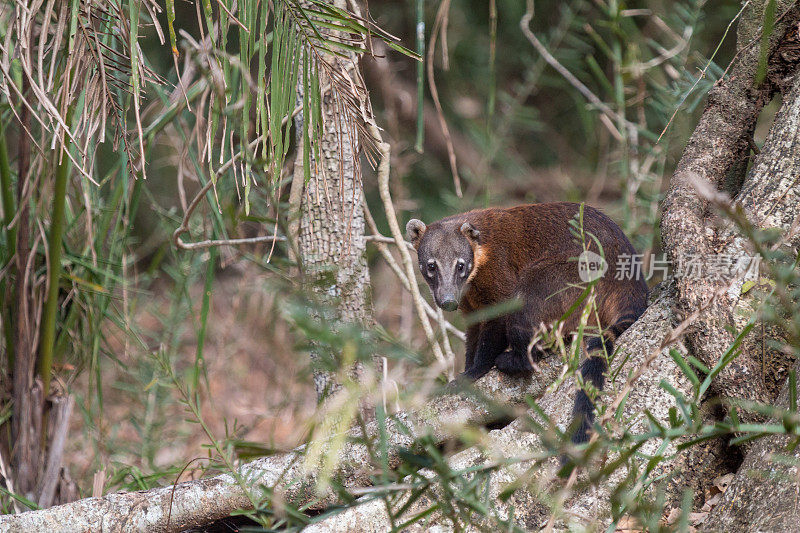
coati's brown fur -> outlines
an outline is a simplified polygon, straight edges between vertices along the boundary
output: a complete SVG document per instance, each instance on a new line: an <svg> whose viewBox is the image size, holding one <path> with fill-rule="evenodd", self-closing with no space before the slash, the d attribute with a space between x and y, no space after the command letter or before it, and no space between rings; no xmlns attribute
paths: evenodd
<svg viewBox="0 0 800 533"><path fill-rule="evenodd" d="M523 301L523 307L516 312L470 326L467 331L464 377L476 381L494 366L509 375L531 372L528 346L534 331L541 324L551 324L565 314L582 292L577 258L584 249L570 230L570 222L579 213L580 205L573 203L543 203L502 209L494 208L472 211L443 219L428 226L418 220L411 220L406 227L408 235L418 252L420 268L439 306L449 310L457 308L466 314L518 297ZM581 366L583 378L601 390L607 366L603 346L610 355L614 340L644 312L649 291L639 271L633 276L617 276L617 266L620 255L634 256L636 251L620 228L599 210L584 206L583 225L590 251L601 253L591 235L600 242L609 269L596 285L597 314L592 314L589 325L603 331L602 336L589 337L586 345L590 355ZM591 399L581 390L576 397L574 411L577 422L573 442L587 441L594 410ZM574 332L581 315L580 307L566 320L564 333ZM534 361L542 357L542 353L534 347L531 354Z"/></svg>

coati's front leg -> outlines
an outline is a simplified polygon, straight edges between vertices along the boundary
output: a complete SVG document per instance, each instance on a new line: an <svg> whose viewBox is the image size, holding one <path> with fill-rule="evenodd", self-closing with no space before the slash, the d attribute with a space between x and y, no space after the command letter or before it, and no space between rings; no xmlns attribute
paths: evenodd
<svg viewBox="0 0 800 533"><path fill-rule="evenodd" d="M528 348L536 328L541 324L552 324L565 313L581 294L577 286L580 282L578 270L573 262L564 262L550 262L525 269L521 274L515 290L515 295L523 300L523 308L506 316L507 333L510 349L499 356L496 361L497 370L510 375L520 375L529 374L534 370L531 363L541 360L545 355L543 351L533 346L529 353ZM565 329L569 331L575 323L579 313L574 313L567 320Z"/></svg>
<svg viewBox="0 0 800 533"><path fill-rule="evenodd" d="M495 366L499 371L512 376L530 374L533 370L532 361L537 362L543 358L544 353L535 346L531 346L529 355L528 350L534 331L531 325L531 319L524 310L510 315L506 318L507 336L509 348L498 356L495 362Z"/></svg>
<svg viewBox="0 0 800 533"><path fill-rule="evenodd" d="M470 359L469 341L467 345L467 353L465 370L459 377L475 381L488 373L495 364L496 358L508 347L507 330L504 318L498 318L481 324L475 345L474 354Z"/></svg>
<svg viewBox="0 0 800 533"><path fill-rule="evenodd" d="M465 364L464 369L465 371L469 369L473 366L475 353L477 348L480 333L482 325L483 324L479 322L472 325L466 329L465 356Z"/></svg>

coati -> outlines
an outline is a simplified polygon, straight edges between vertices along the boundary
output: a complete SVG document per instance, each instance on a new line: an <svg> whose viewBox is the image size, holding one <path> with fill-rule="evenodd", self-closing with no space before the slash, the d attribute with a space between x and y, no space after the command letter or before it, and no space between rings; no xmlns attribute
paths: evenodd
<svg viewBox="0 0 800 533"><path fill-rule="evenodd" d="M541 323L550 324L566 313L582 292L577 259L583 251L582 246L571 233L569 223L579 212L580 204L562 202L524 205L505 209L493 208L472 211L448 217L427 226L418 219L411 219L406 226L407 236L417 251L420 270L430 288L437 305L447 311L461 310L465 315L514 298L522 299L522 308L509 314L471 325L466 332L465 371L460 376L473 381L482 377L493 367L511 376L533 372L527 350L534 332ZM586 342L588 357L580 366L583 379L602 391L607 364L603 348L610 354L613 350L613 341L645 311L648 288L639 270L618 277L615 267L621 255L635 256L635 249L619 227L600 210L584 206L583 225L589 250L599 254L597 244L589 233L600 243L608 268L596 285L597 314L592 313L590 324L595 332L603 331L602 335L590 336ZM585 392L580 389L575 398L572 442L579 443L587 441L594 419L594 405ZM574 332L581 315L579 308L566 320L564 333ZM534 362L545 355L534 347L531 354Z"/></svg>

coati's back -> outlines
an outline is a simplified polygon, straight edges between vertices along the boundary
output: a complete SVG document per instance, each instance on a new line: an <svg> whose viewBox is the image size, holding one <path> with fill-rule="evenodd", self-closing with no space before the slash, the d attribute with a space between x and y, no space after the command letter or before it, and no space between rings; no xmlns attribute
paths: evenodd
<svg viewBox="0 0 800 533"><path fill-rule="evenodd" d="M581 244L572 233L570 221L576 219L580 208L580 204L565 202L522 205L506 209L496 208L476 210L446 218L432 225L442 225L446 233L456 233L463 222L469 222L480 231L480 242L475 251L475 273L466 300L477 304L464 306L467 312L511 298L522 274L532 268L568 268L577 280L578 266L576 259L583 251ZM620 255L633 259L636 251L621 229L605 214L591 206L583 206L583 229L586 234L586 243L589 250L601 254L591 234L599 241L603 248L602 253L609 267L598 286L599 306L603 312L600 319L607 324L615 323L620 312L641 314L646 306L648 288L642 276L616 276L616 265L620 264ZM564 288L553 286L553 293Z"/></svg>

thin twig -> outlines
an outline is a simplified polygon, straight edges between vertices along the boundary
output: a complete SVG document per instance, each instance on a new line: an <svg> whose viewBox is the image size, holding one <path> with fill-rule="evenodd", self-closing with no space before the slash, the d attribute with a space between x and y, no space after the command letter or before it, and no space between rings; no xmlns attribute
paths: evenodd
<svg viewBox="0 0 800 533"><path fill-rule="evenodd" d="M181 236L189 231L189 219L200 203L205 195L216 184L216 178L220 177L230 167L243 156L244 150L237 153L217 170L213 179L209 179L205 185L199 190L186 210L180 226L173 233L173 241L176 247L186 250L194 250L208 248L214 246L234 246L267 242L286 241L286 236L268 235L250 238L207 240L189 243L182 241ZM248 144L247 150L254 150L258 144L264 137L260 136Z"/></svg>
<svg viewBox="0 0 800 533"><path fill-rule="evenodd" d="M636 131L637 125L612 109L606 104L578 79L552 55L535 35L530 28L530 23L533 17L534 11L534 4L533 0L527 0L527 10L525 14L521 19L520 24L523 33L550 66L554 68L560 74L588 100L609 118L622 122L629 130Z"/></svg>
<svg viewBox="0 0 800 533"><path fill-rule="evenodd" d="M223 1L217 0L217 2L219 5L234 22L236 24L242 28L245 32L249 34L250 30L229 10ZM209 28L209 31L213 31L213 28Z"/></svg>
<svg viewBox="0 0 800 533"><path fill-rule="evenodd" d="M461 183L458 171L454 147L448 126L444 115L435 81L434 72L434 57L437 34L443 26L443 22L449 9L450 4L450 0L443 0L439 7L434 24L428 49L427 58L428 83L432 98L437 112L437 116L445 138L451 171L453 176L456 195L460 198L462 195Z"/></svg>
<svg viewBox="0 0 800 533"><path fill-rule="evenodd" d="M364 236L364 240L378 243L397 244L394 238L378 234L374 234L370 235ZM405 240L404 242L407 248L413 249L413 244Z"/></svg>
<svg viewBox="0 0 800 533"><path fill-rule="evenodd" d="M403 262L409 286L417 312L419 318L423 326L427 339L431 346L435 357L441 366L447 370L448 377L452 379L453 375L453 368L452 361L447 360L438 341L436 340L434 332L424 308L423 300L416 282L414 263L406 246L397 219L396 213L389 189L390 156L391 150L389 143L383 141L379 129L371 120L368 124L369 131L376 145L380 158L378 169L378 187L385 209L388 223Z"/></svg>

